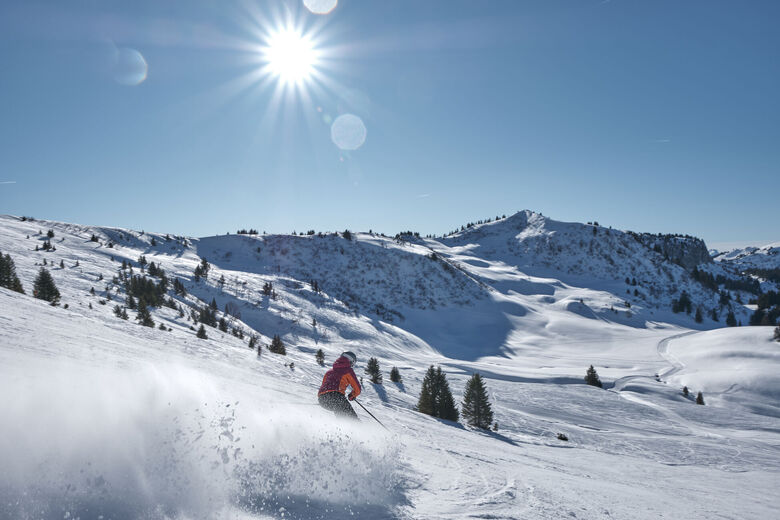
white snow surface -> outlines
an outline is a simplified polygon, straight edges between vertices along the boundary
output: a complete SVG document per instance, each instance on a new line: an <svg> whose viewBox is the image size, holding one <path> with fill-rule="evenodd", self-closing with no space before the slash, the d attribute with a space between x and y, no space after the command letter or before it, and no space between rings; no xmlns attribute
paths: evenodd
<svg viewBox="0 0 780 520"><path fill-rule="evenodd" d="M773 518L780 470L780 348L769 327L722 329L710 319L700 325L663 307L673 285L689 284L677 266L659 265L617 231L593 248L623 248L630 267L618 262L610 279L607 256L565 249L581 227L525 215L537 229L507 233L512 217L445 240L399 241L359 232L351 242L335 236L229 236L200 239L0 217L0 251L13 257L27 296L0 289L0 519L391 518L627 518ZM288 347L287 357L248 349L247 341L208 327L209 340L196 339L189 316L165 307L152 309L153 319L172 330L145 327L113 316L113 304L124 302L124 290L111 281L123 259L134 265L141 254L184 282L189 295L175 298L180 305L236 304L242 312L230 325L259 335L262 346L278 333ZM385 377L384 385L367 384L360 401L389 428L386 432L358 407L361 423L338 420L316 406L316 392L325 369L313 361L316 349L323 348L328 364L344 349L358 352L360 374L369 356L377 356ZM485 377L499 429L488 433L414 412L423 374L430 364L441 365L459 403L467 378L476 370ZM45 257L61 293L63 302L56 308L31 297L33 280ZM623 277L655 277L627 313ZM583 375L588 365L595 365L606 388L584 386ZM195 282L191 274L202 256L213 264L207 280ZM704 393L706 407L681 394L682 385ZM54 252L33 251L52 228ZM390 383L387 371L397 365L404 383ZM273 282L277 299L261 295L264 282ZM593 235L585 225L580 241ZM314 279L324 290L313 292Z"/></svg>
<svg viewBox="0 0 780 520"><path fill-rule="evenodd" d="M713 257L714 261L739 267L743 269L747 268L774 269L780 268L780 242L758 247L751 247L737 248L721 252L716 251Z"/></svg>

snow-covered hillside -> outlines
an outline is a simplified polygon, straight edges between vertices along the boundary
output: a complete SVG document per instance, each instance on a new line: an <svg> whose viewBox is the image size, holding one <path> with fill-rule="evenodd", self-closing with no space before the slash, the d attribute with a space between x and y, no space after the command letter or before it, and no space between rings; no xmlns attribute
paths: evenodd
<svg viewBox="0 0 780 520"><path fill-rule="evenodd" d="M751 268L766 269L780 269L780 244L775 243L759 247L752 247L740 248L722 252L717 252L713 257L714 261L733 265L745 269Z"/></svg>
<svg viewBox="0 0 780 520"><path fill-rule="evenodd" d="M691 278L686 268L665 257L664 247L695 259L701 246L678 237L663 237L658 249L648 236L554 221L527 211L441 239L393 238L367 233L322 236L238 235L199 238L0 217L0 252L12 256L27 296L0 288L0 513L0 518L452 518L770 518L780 465L778 350L770 327L719 329L721 322L670 312L670 301L684 289L699 305L717 305L716 295ZM340 422L316 407L316 392L325 369L314 362L314 352L321 347L329 363L344 349L358 352L360 374L369 356L376 356L385 375L385 385L367 384L362 402L390 429L387 433L362 411L359 425ZM442 366L459 403L467 377L478 370L486 380L498 424L497 432L479 431L414 412L424 373L430 364ZM127 303L123 278L141 274L140 256L183 283L187 294L167 293L173 304L152 308L153 329L116 316L113 307ZM45 261L63 297L57 308L31 297L33 280ZM229 332L207 327L208 339L196 338L192 312L215 300ZM584 370L592 363L601 375L605 390L583 385ZM703 393L707 406L698 406L681 394L682 385ZM274 355L265 348L277 334L287 346L287 356ZM207 276L197 280L193 272L204 257L211 266ZM398 366L404 383L392 384L386 375L391 366ZM251 335L258 336L262 355L247 346ZM750 310L730 301L739 317ZM39 250L48 241L55 251Z"/></svg>

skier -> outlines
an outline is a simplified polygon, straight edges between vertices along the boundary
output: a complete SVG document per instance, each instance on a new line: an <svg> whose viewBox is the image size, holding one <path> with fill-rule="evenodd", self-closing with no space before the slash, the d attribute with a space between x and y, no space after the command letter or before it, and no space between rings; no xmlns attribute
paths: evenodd
<svg viewBox="0 0 780 520"><path fill-rule="evenodd" d="M353 369L357 358L352 351L345 351L333 364L333 368L327 371L324 376L323 381L318 393L318 399L320 406L333 412L337 415L358 419L357 415L348 401L354 400L361 392L361 387ZM352 387L348 397L344 395L348 387Z"/></svg>

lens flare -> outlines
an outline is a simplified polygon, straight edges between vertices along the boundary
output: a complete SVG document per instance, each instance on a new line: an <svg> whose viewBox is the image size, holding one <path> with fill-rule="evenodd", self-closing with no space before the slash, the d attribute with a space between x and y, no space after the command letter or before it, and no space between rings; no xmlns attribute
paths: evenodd
<svg viewBox="0 0 780 520"><path fill-rule="evenodd" d="M147 78L148 70L148 65L142 54L136 50L131 48L118 48L115 53L113 67L113 75L116 82L123 85L130 86L136 86L142 83Z"/></svg>
<svg viewBox="0 0 780 520"><path fill-rule="evenodd" d="M337 6L338 0L303 0L304 5L311 13L323 15L328 14Z"/></svg>
<svg viewBox="0 0 780 520"><path fill-rule="evenodd" d="M343 114L336 118L331 127L331 136L332 140L340 149L349 151L356 150L362 146L366 140L367 130L361 118L353 114Z"/></svg>

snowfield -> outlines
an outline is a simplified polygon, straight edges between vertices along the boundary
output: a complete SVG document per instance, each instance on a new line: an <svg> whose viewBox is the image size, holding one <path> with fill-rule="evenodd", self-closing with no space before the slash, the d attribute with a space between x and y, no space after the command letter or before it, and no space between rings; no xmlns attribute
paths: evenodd
<svg viewBox="0 0 780 520"><path fill-rule="evenodd" d="M668 302L683 286L710 306L717 298L687 279L683 267L659 259L654 251L623 232L557 222L526 212L443 239L396 239L359 232L350 241L338 236L227 236L202 239L0 217L0 252L12 255L27 296L0 288L0 519L191 519L494 518L539 519L774 518L780 477L780 350L770 327L719 328L722 323L670 312ZM458 403L469 375L478 370L486 380L499 430L481 431L414 412L423 375L430 364L442 366ZM316 392L325 370L313 357L321 347L329 365L343 349L358 352L360 376L370 355L378 357L385 379L383 386L367 382L360 400L388 429L384 430L357 406L361 423L338 420L316 406ZM183 282L189 294L172 295L185 313L167 307L153 308L154 329L115 317L112 306L126 302L123 286L112 282L124 259L140 275L140 254ZM196 339L189 310L215 298L221 312L228 302L241 312L229 322L244 338L206 326L209 339ZM32 297L32 282L45 257L63 298L56 308ZM265 345L278 333L287 346L287 357L247 348L251 332ZM585 368L593 364L602 378L604 389L584 385ZM207 279L195 281L192 272L203 256L212 266ZM33 251L52 228L54 252ZM610 272L609 252L620 249L626 258ZM397 365L404 382L391 383L387 373ZM261 292L267 282L274 284L275 298ZM605 235L589 254L591 236ZM707 406L692 402L701 390ZM635 276L639 284L626 286L623 278ZM743 317L750 309L734 308Z"/></svg>

